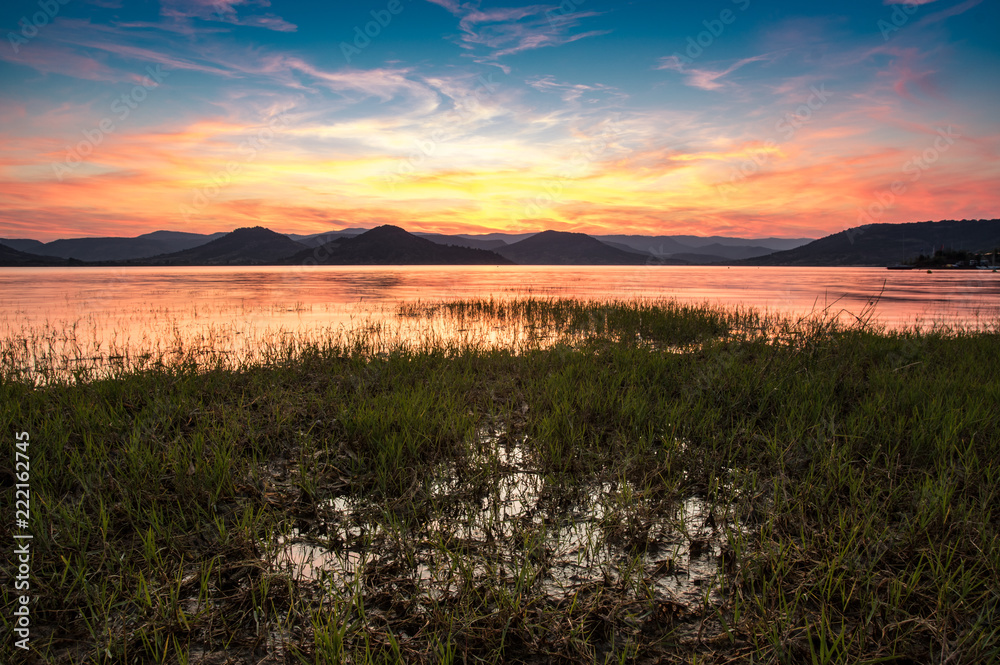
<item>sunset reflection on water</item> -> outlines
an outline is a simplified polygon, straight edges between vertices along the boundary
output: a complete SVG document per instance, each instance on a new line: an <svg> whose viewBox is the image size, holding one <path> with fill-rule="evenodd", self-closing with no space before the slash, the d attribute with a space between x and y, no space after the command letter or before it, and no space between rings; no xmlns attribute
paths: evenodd
<svg viewBox="0 0 1000 665"><path fill-rule="evenodd" d="M210 351L248 357L265 345L284 339L341 341L371 335L412 341L473 341L499 345L524 343L526 331L458 326L451 322L399 315L399 305L483 298L673 299L683 303L751 307L799 318L825 310L847 322L868 312L874 321L892 328L939 325L966 328L994 328L1000 320L1000 274L984 271L891 271L873 268L792 268L649 266L582 267L576 266L352 266L348 267L60 268L0 269L0 310L3 322L0 339L30 338L47 346L52 354L100 355Z"/></svg>

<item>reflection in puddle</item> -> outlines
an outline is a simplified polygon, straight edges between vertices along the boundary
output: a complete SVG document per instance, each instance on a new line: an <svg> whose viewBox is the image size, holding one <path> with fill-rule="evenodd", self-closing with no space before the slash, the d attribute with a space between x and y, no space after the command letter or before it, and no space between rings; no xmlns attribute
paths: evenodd
<svg viewBox="0 0 1000 665"><path fill-rule="evenodd" d="M321 581L342 588L362 577L377 576L379 584L406 578L435 601L477 580L510 587L527 584L556 602L598 584L632 586L657 599L695 607L717 594L719 563L725 544L723 524L708 502L698 497L658 504L625 481L597 483L569 500L554 500L544 475L532 468L532 453L524 443L504 444L501 435L481 430L478 451L466 459L443 466L427 480L429 509L423 518L410 522L388 519L388 511L363 499L335 498L322 505L323 520L307 533L296 532L279 540L274 566L300 581Z"/></svg>
<svg viewBox="0 0 1000 665"><path fill-rule="evenodd" d="M279 543L278 555L274 564L275 569L287 572L292 578L316 580L326 574L344 580L357 574L363 564L363 554L351 551L335 551L317 544L296 540L285 542L283 538Z"/></svg>

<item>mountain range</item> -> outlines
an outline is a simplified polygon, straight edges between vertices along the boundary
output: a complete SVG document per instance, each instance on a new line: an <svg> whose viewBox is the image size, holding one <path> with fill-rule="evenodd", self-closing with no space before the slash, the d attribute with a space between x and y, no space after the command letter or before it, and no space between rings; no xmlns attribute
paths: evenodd
<svg viewBox="0 0 1000 665"><path fill-rule="evenodd" d="M950 249L983 252L1000 248L1000 220L951 220L893 224L874 224L857 227L833 234L796 248L736 262L745 265L770 266L883 266L898 263L924 254L933 255L935 249Z"/></svg>
<svg viewBox="0 0 1000 665"><path fill-rule="evenodd" d="M396 226L384 225L358 235L338 237L318 247L310 248L288 255L280 262L285 264L316 265L492 265L510 264L510 261L489 250L439 244L412 234Z"/></svg>
<svg viewBox="0 0 1000 665"><path fill-rule="evenodd" d="M133 238L86 238L43 243L33 240L0 240L0 265L13 266L116 265L283 265L306 264L343 265L499 265L514 264L543 265L678 265L697 264L823 266L875 266L896 263L940 248L987 252L1000 246L1000 220L950 220L904 224L874 224L850 229L813 241L768 238L751 241L737 238L678 236L592 235L548 230L535 234L489 234L477 236L413 233L389 224L372 229L348 228L321 234L289 236L261 227L241 228L230 233L205 235L160 231ZM168 248L148 257L137 255Z"/></svg>
<svg viewBox="0 0 1000 665"><path fill-rule="evenodd" d="M167 231L156 231L133 238L109 237L62 239L46 243L28 239L0 239L0 243L17 250L37 255L84 261L114 261L147 258L158 255L181 251L201 245L226 235L225 233L201 234Z"/></svg>
<svg viewBox="0 0 1000 665"><path fill-rule="evenodd" d="M786 239L770 238L754 240L738 238L682 236L597 235L593 237L607 244L627 251L638 252L661 264L712 264L767 255L777 251L791 249L808 243L811 239Z"/></svg>
<svg viewBox="0 0 1000 665"><path fill-rule="evenodd" d="M537 265L617 265L646 264L650 256L612 246L585 234L553 231L544 231L517 242L500 248L496 252L516 264Z"/></svg>
<svg viewBox="0 0 1000 665"><path fill-rule="evenodd" d="M80 264L80 262L69 259L62 259L54 257L42 256L21 251L0 243L0 266L9 267L32 267L63 266Z"/></svg>
<svg viewBox="0 0 1000 665"><path fill-rule="evenodd" d="M590 236L607 245L628 253L638 253L647 261L663 264L714 263L766 255L806 244L810 239L754 239L718 237L615 235ZM158 231L131 238L113 237L61 239L46 243L31 239L0 239L0 244L31 254L90 262L129 261L142 260L192 249L223 237L225 233L201 234L166 231ZM538 234L459 234L455 235L416 232L411 234L437 244L493 251L501 250ZM320 247L335 240L360 236L371 229L353 227L308 235L284 234L287 238L306 247ZM248 258L253 264L260 261L254 258ZM554 257L559 263L564 260Z"/></svg>
<svg viewBox="0 0 1000 665"><path fill-rule="evenodd" d="M268 229L262 227L239 228L230 233L193 248L133 261L143 265L263 265L279 263L291 255L307 249L305 245Z"/></svg>

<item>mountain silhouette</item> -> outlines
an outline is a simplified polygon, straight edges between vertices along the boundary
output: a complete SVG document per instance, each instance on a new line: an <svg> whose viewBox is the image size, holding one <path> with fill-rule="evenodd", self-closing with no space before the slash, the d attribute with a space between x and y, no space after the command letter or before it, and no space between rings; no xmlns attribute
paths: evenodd
<svg viewBox="0 0 1000 665"><path fill-rule="evenodd" d="M29 239L10 239L0 238L0 244L12 249L41 256L40 250L44 250L45 244L37 240Z"/></svg>
<svg viewBox="0 0 1000 665"><path fill-rule="evenodd" d="M224 235L220 233L210 235L168 231L157 231L132 238L120 237L97 237L62 239L44 243L34 240L0 240L0 242L19 250L39 255L74 259L91 262L113 261L139 259L163 254L176 252L202 245Z"/></svg>
<svg viewBox="0 0 1000 665"><path fill-rule="evenodd" d="M223 233L203 234L160 230L132 238L104 237L61 239L45 243L31 239L0 239L0 243L19 251L40 256L68 258L105 265L126 261L126 265L163 264L164 256L203 246L228 234ZM638 254L657 264L709 263L715 261L744 259L795 246L809 241L770 239L751 241L741 238L678 236L604 235L590 237L629 254ZM450 235L418 232L411 235L437 244L496 251L537 235L533 234L502 233ZM241 248L235 247L227 259L215 255L181 255L169 259L179 263L259 264L280 261L283 249L241 259ZM303 246L293 248L295 253L348 238L357 237L371 230L348 226L344 228L308 235L282 234ZM565 259L553 258L555 263L626 263L635 261L630 257L589 256L572 242L565 245L572 252ZM362 256L359 249L357 256L342 255L338 262L348 260L390 264L397 261L392 257ZM426 262L425 253L402 252L400 260ZM481 261L496 263L498 259L472 258L466 256L458 262ZM441 260L451 263L456 259L450 254Z"/></svg>
<svg viewBox="0 0 1000 665"><path fill-rule="evenodd" d="M486 239L470 238L458 235L449 235L433 233L415 233L414 235L431 241L437 244L488 250L493 251L508 245L508 243L500 239Z"/></svg>
<svg viewBox="0 0 1000 665"><path fill-rule="evenodd" d="M142 265L268 265L277 264L289 256L304 249L304 245L296 242L283 235L259 226L258 227L240 228L207 243L187 250L157 256L135 262Z"/></svg>
<svg viewBox="0 0 1000 665"><path fill-rule="evenodd" d="M899 224L875 224L857 227L821 238L801 247L739 262L743 265L776 266L883 266L914 258L921 254L932 255L935 249L941 248L972 251L992 251L1000 246L1000 220L985 220L973 220L905 223Z"/></svg>
<svg viewBox="0 0 1000 665"><path fill-rule="evenodd" d="M80 262L70 259L38 255L20 251L0 242L0 267L30 267L61 266L78 265Z"/></svg>
<svg viewBox="0 0 1000 665"><path fill-rule="evenodd" d="M394 225L383 225L357 236L338 238L320 247L298 252L283 262L291 264L328 265L503 265L511 262L496 253L487 250L438 244L427 239L416 236Z"/></svg>
<svg viewBox="0 0 1000 665"><path fill-rule="evenodd" d="M518 264L533 265L635 265L648 263L651 258L647 255L629 252L610 246L592 237L582 233L551 231L542 232L497 250L497 253Z"/></svg>
<svg viewBox="0 0 1000 665"><path fill-rule="evenodd" d="M322 235L298 237L314 242L321 238L328 241L319 246L310 246L263 227L241 228L227 234L200 234L160 231L133 238L87 238L58 240L47 243L24 239L0 239L0 266L60 266L89 264L100 265L265 265L310 264L351 265L498 265L513 264L540 265L611 265L728 263L732 265L817 266L883 266L930 254L942 248L975 252L991 251L1000 247L1000 220L979 220L876 224L853 228L783 251L757 256L781 239L764 239L754 246L739 238L696 238L692 236L599 236L606 241L581 233L546 231L525 237L519 234L488 234L471 237L436 234L413 234L390 224L352 235L361 229L347 229ZM107 256L133 256L164 246L185 249L117 261ZM782 240L788 246L802 241Z"/></svg>
<svg viewBox="0 0 1000 665"><path fill-rule="evenodd" d="M681 254L708 255L733 260L749 258L786 250L804 245L815 239L784 239L774 238L752 239L736 237L713 236L703 237L684 235L671 236L615 235L594 235L595 238L612 246L624 246L641 253L648 253L660 258L681 258L674 255Z"/></svg>

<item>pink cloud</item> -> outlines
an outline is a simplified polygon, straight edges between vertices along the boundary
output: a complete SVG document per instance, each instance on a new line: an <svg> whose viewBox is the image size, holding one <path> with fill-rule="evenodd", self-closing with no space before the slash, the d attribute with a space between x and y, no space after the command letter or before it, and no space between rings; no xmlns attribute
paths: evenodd
<svg viewBox="0 0 1000 665"><path fill-rule="evenodd" d="M6 49L0 49L0 59L32 68L44 74L60 74L85 80L115 82L130 80L130 74L116 70L93 56L82 54L64 46L55 45L50 42L39 42L30 49L23 49L16 54Z"/></svg>
<svg viewBox="0 0 1000 665"><path fill-rule="evenodd" d="M710 91L719 90L726 86L721 79L750 63L772 59L771 55L766 54L742 59L723 70L689 68L678 56L674 55L661 58L660 63L656 68L662 70L669 70L676 71L685 75L685 83L690 86Z"/></svg>
<svg viewBox="0 0 1000 665"><path fill-rule="evenodd" d="M110 41L87 39L75 39L72 43L87 48L103 51L127 58L147 62L158 63L169 69L197 71L222 76L227 76L231 73L221 68L198 63L184 58L168 55L162 52L146 48L131 46Z"/></svg>
<svg viewBox="0 0 1000 665"><path fill-rule="evenodd" d="M293 32L297 30L296 26L273 14L240 16L238 8L248 6L270 7L269 0L164 0L161 4L161 15L169 19L182 20L193 18L210 21L215 21L242 26L260 27L281 32Z"/></svg>
<svg viewBox="0 0 1000 665"><path fill-rule="evenodd" d="M448 11L454 14L459 14L459 7L458 3L453 0L428 0L429 3L435 4L442 7Z"/></svg>

